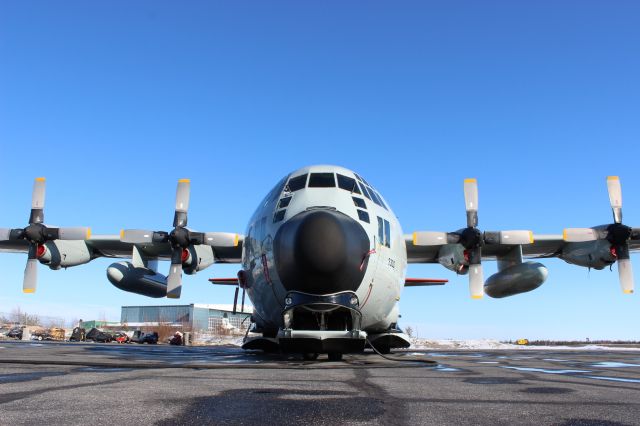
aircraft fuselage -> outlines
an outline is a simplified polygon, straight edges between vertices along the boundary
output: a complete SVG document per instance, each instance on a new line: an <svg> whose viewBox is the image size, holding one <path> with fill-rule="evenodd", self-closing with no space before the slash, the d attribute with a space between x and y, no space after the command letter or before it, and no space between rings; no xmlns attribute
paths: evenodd
<svg viewBox="0 0 640 426"><path fill-rule="evenodd" d="M402 230L396 217L378 192L352 171L341 167L320 165L302 168L283 178L264 199L257 208L249 223L245 236L242 264L246 289L255 309L253 318L258 328L265 330L265 334L274 333L285 326L282 318L287 296L291 291L314 295L326 295L352 291L357 295L362 320L360 329L370 333L379 333L395 328L398 318L398 304L406 275L407 257Z"/></svg>

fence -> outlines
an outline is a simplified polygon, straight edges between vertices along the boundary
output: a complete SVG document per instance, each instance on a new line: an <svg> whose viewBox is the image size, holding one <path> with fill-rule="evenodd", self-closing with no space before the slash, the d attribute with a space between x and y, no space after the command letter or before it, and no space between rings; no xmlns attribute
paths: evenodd
<svg viewBox="0 0 640 426"><path fill-rule="evenodd" d="M243 322L243 318L237 317L226 318L212 317L208 317L208 331L213 334L222 335L244 335L250 323L248 319Z"/></svg>

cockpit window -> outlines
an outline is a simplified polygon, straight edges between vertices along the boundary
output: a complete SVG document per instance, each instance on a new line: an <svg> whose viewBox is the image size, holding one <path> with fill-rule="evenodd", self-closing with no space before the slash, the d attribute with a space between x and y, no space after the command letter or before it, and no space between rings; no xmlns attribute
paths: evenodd
<svg viewBox="0 0 640 426"><path fill-rule="evenodd" d="M369 186L371 186L366 180L356 173L354 173L354 174L360 182L364 183Z"/></svg>
<svg viewBox="0 0 640 426"><path fill-rule="evenodd" d="M286 197L279 200L278 208L284 208L288 206L289 205L292 198L293 197Z"/></svg>
<svg viewBox="0 0 640 426"><path fill-rule="evenodd" d="M368 188L368 189L373 201L378 205L382 207L383 207L383 205L379 197L375 191L370 188Z"/></svg>
<svg viewBox="0 0 640 426"><path fill-rule="evenodd" d="M385 245L390 248L391 239L390 232L390 222L386 220L384 221L385 235Z"/></svg>
<svg viewBox="0 0 640 426"><path fill-rule="evenodd" d="M359 183L360 186L362 190L362 194L367 198L370 200L372 200L371 196L370 196L368 191L366 185Z"/></svg>
<svg viewBox="0 0 640 426"><path fill-rule="evenodd" d="M286 176L280 180L265 197L262 202L262 205L265 206L270 203L276 201L283 189L284 183L285 183L288 176Z"/></svg>
<svg viewBox="0 0 640 426"><path fill-rule="evenodd" d="M354 202L355 206L360 208L365 209L367 208L364 199L356 197L352 197L352 198Z"/></svg>
<svg viewBox="0 0 640 426"><path fill-rule="evenodd" d="M304 174L290 179L285 189L288 189L289 192L293 192L304 188L306 184L307 178L307 174Z"/></svg>
<svg viewBox="0 0 640 426"><path fill-rule="evenodd" d="M366 222L366 223L370 223L369 215L366 211L360 210L358 208L357 212L360 220Z"/></svg>
<svg viewBox="0 0 640 426"><path fill-rule="evenodd" d="M309 181L309 187L334 187L336 186L334 174L332 173L311 173Z"/></svg>
<svg viewBox="0 0 640 426"><path fill-rule="evenodd" d="M278 210L274 215L273 222L276 223L283 220L285 215L286 210Z"/></svg>
<svg viewBox="0 0 640 426"><path fill-rule="evenodd" d="M379 193L377 193L378 197L379 198L381 202L383 207L387 210L389 210L389 209L386 203L382 198Z"/></svg>
<svg viewBox="0 0 640 426"><path fill-rule="evenodd" d="M340 188L354 193L359 194L361 193L356 183L355 179L339 174L337 174L338 186Z"/></svg>

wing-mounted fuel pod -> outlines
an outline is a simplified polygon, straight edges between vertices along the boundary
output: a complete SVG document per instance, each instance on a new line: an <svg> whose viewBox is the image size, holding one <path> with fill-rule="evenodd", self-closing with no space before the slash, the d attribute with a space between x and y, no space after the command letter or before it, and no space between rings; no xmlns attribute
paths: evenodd
<svg viewBox="0 0 640 426"><path fill-rule="evenodd" d="M173 230L169 232L132 229L122 230L120 234L120 241L136 244L170 243L171 248L171 264L169 274L167 278L167 298L179 298L181 293L183 265L190 269L186 272L195 272L198 268L203 269L204 265L199 261L203 258L198 253L203 250L196 247L204 245L212 247L234 247L239 245L239 234L218 232L196 232L187 228L188 212L190 197L190 179L180 179L177 186L173 226ZM213 252L211 252L210 262L208 266L213 262Z"/></svg>
<svg viewBox="0 0 640 426"><path fill-rule="evenodd" d="M581 245L567 245L561 257L568 262L601 269L601 264L597 262L604 259L605 263L612 263L617 262L619 278L622 291L626 294L634 293L634 279L630 257L629 242L640 240L640 229L627 226L622 223L622 197L620 180L618 176L607 176L607 183L608 194L613 215L613 223L609 225L604 225L591 228L566 228L563 233L563 240L569 243L578 243L595 242L586 248ZM581 264L580 251L586 252L587 258ZM594 260L595 264L587 263L588 259ZM602 243L604 241L608 242L608 246Z"/></svg>
<svg viewBox="0 0 640 426"><path fill-rule="evenodd" d="M467 223L467 227L453 232L441 232L425 231L413 232L413 244L417 246L440 246L439 259L447 259L451 254L456 255L460 250L458 245L462 246L462 257L452 263L457 273L464 274L469 273L469 289L472 298L477 299L482 298L484 284L482 264L482 247L487 244L520 245L533 243L533 232L522 230L483 232L478 229L478 188L476 179L464 179L464 193Z"/></svg>
<svg viewBox="0 0 640 426"><path fill-rule="evenodd" d="M485 293L493 298L500 298L507 297L531 291L539 287L546 281L548 274L547 268L539 262L523 262L522 249L522 245L514 245L508 252L497 257L498 272L489 277L486 281L484 288Z"/></svg>
<svg viewBox="0 0 640 426"><path fill-rule="evenodd" d="M32 195L32 203L28 225L24 228L6 229L0 229L0 241L12 241L23 240L28 243L28 257L23 280L23 293L34 293L37 286L37 265L39 260L46 261L47 249L45 243L60 240L85 240L90 238L90 227L50 227L44 224L44 214L46 182L44 177L35 178Z"/></svg>

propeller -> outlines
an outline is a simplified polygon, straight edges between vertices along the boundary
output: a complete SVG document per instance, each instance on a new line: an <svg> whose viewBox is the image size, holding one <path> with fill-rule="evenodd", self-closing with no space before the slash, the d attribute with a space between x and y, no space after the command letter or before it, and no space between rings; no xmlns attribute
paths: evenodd
<svg viewBox="0 0 640 426"><path fill-rule="evenodd" d="M217 232L196 232L186 228L188 219L188 211L190 196L190 179L180 179L177 186L173 230L169 232L132 229L122 230L119 237L122 242L137 244L156 243L170 243L172 249L170 270L167 279L167 298L179 298L181 293L183 263L188 257L188 248L192 245L207 245L219 247L233 247L238 245L239 239L238 234Z"/></svg>
<svg viewBox="0 0 640 426"><path fill-rule="evenodd" d="M482 247L486 244L521 245L533 243L533 232L525 230L497 231L493 232L482 232L477 228L478 222L478 188L476 179L464 179L464 193L467 222L467 227L454 232L440 232L428 231L414 232L413 237L413 244L417 246L439 246L447 244L461 244L465 249L465 257L468 261L469 287L471 297L475 299L483 298L484 292L484 284L482 262Z"/></svg>
<svg viewBox="0 0 640 426"><path fill-rule="evenodd" d="M591 228L568 228L563 231L563 239L567 242L580 242L600 240L607 240L611 245L611 252L617 259L619 279L622 291L626 294L634 293L634 281L632 267L630 258L629 241L640 239L640 230L632 228L622 224L622 194L620 180L618 176L607 176L607 187L610 204L612 210L614 223L608 225Z"/></svg>
<svg viewBox="0 0 640 426"><path fill-rule="evenodd" d="M462 229L460 242L469 253L469 289L472 298L477 299L482 298L484 291L483 289L484 285L483 272L481 260L482 247L484 243L481 232L477 227L478 223L478 188L476 179L464 179L464 193L467 222L467 228Z"/></svg>
<svg viewBox="0 0 640 426"><path fill-rule="evenodd" d="M23 280L23 293L31 293L35 292L37 285L37 269L38 259L44 252L44 243L56 240L87 240L90 236L90 228L84 227L48 227L43 224L44 218L45 194L46 185L45 178L41 177L35 179L32 195L32 203L28 226L24 228L6 229L0 229L0 241L10 241L25 240L29 243L28 252L28 257Z"/></svg>

